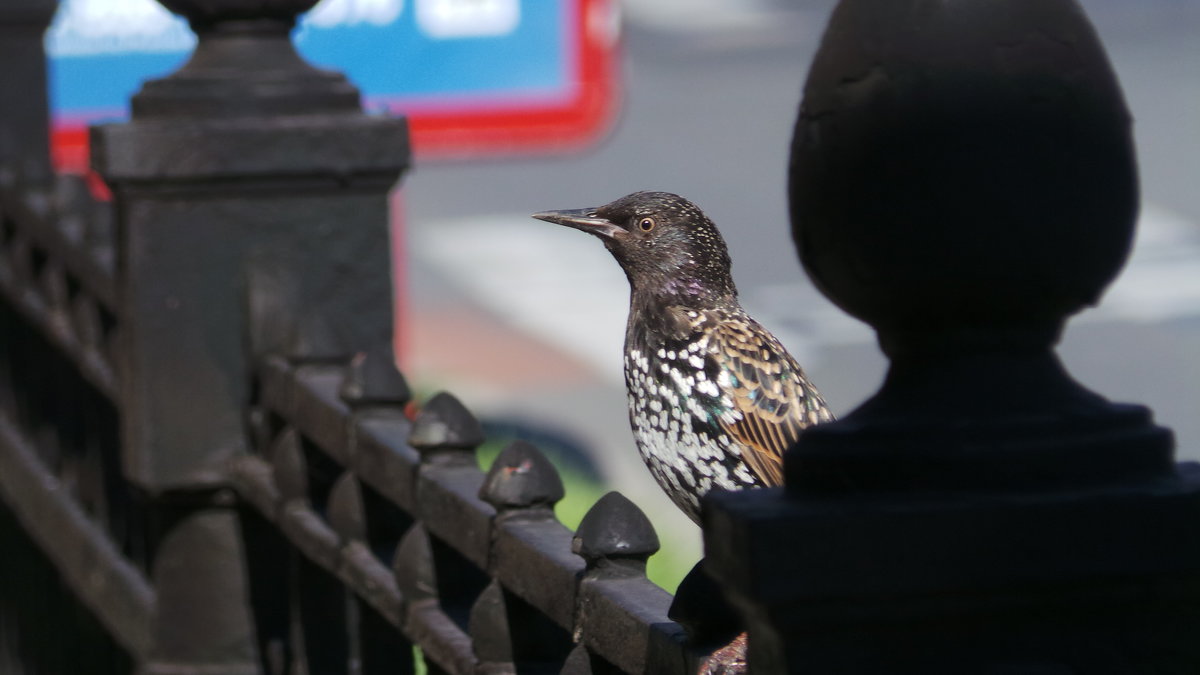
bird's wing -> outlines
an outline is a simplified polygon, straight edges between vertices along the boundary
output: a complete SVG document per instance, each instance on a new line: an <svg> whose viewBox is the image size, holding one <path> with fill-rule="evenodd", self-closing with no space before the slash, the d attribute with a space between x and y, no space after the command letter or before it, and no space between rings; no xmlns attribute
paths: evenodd
<svg viewBox="0 0 1200 675"><path fill-rule="evenodd" d="M718 322L707 349L718 365L717 379L721 391L732 399L734 413L719 417L721 427L744 446L744 460L765 486L775 486L783 483L782 454L795 442L805 427L832 419L818 392L807 379L798 363L787 352L778 340L753 320L743 317L725 318Z"/></svg>

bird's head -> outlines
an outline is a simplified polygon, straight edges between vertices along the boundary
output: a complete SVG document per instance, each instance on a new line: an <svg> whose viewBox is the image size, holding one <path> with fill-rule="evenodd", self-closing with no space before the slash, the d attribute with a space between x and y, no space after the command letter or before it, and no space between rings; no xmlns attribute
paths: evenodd
<svg viewBox="0 0 1200 675"><path fill-rule="evenodd" d="M664 192L637 192L596 208L550 211L533 214L534 218L574 228L599 237L625 271L635 295L642 293L669 296L687 305L689 297L699 300L737 295L730 273L730 261L725 243L714 223L695 205L680 196Z"/></svg>

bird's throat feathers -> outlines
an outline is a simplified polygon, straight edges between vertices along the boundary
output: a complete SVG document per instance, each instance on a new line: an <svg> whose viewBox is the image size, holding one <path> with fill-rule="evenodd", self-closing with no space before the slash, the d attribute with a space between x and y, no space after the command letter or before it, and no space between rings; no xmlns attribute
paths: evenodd
<svg viewBox="0 0 1200 675"><path fill-rule="evenodd" d="M709 270L690 269L686 266L670 267L661 270L644 268L635 270L625 269L631 288L631 308L652 314L668 307L679 307L701 310L737 302L737 291L727 270L715 275Z"/></svg>
<svg viewBox="0 0 1200 675"><path fill-rule="evenodd" d="M649 347L664 338L682 339L694 331L693 321L688 318L719 308L740 308L735 290L731 286L723 292L715 292L713 288L698 280L673 279L661 285L632 288L627 330L639 335L627 334L627 342Z"/></svg>
<svg viewBox="0 0 1200 675"><path fill-rule="evenodd" d="M662 307L676 305L700 309L717 305L730 299L735 299L737 294L730 272L730 262L722 244L717 250L692 251L686 243L657 242L657 246L641 246L633 250L622 247L620 243L605 243L621 265L630 284L633 305L656 306Z"/></svg>

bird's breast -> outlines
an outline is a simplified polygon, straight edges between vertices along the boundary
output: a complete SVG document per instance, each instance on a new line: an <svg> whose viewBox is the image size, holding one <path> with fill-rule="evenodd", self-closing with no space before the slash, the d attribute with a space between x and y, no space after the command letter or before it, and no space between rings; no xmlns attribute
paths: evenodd
<svg viewBox="0 0 1200 675"><path fill-rule="evenodd" d="M625 371L631 425L639 452L660 485L683 510L691 515L698 514L699 497L713 488L738 489L754 483L754 479L741 457L741 449L719 424L721 418L731 421L741 414L720 390L706 350L695 342L665 343L655 348L636 347L626 350Z"/></svg>

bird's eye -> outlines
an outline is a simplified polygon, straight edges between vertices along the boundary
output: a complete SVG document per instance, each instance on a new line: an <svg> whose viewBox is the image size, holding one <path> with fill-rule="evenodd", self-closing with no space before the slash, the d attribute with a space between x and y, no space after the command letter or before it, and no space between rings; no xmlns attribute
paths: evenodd
<svg viewBox="0 0 1200 675"><path fill-rule="evenodd" d="M652 218L646 217L641 219L638 223L639 228L644 232L648 232L652 230L655 226L655 222Z"/></svg>

